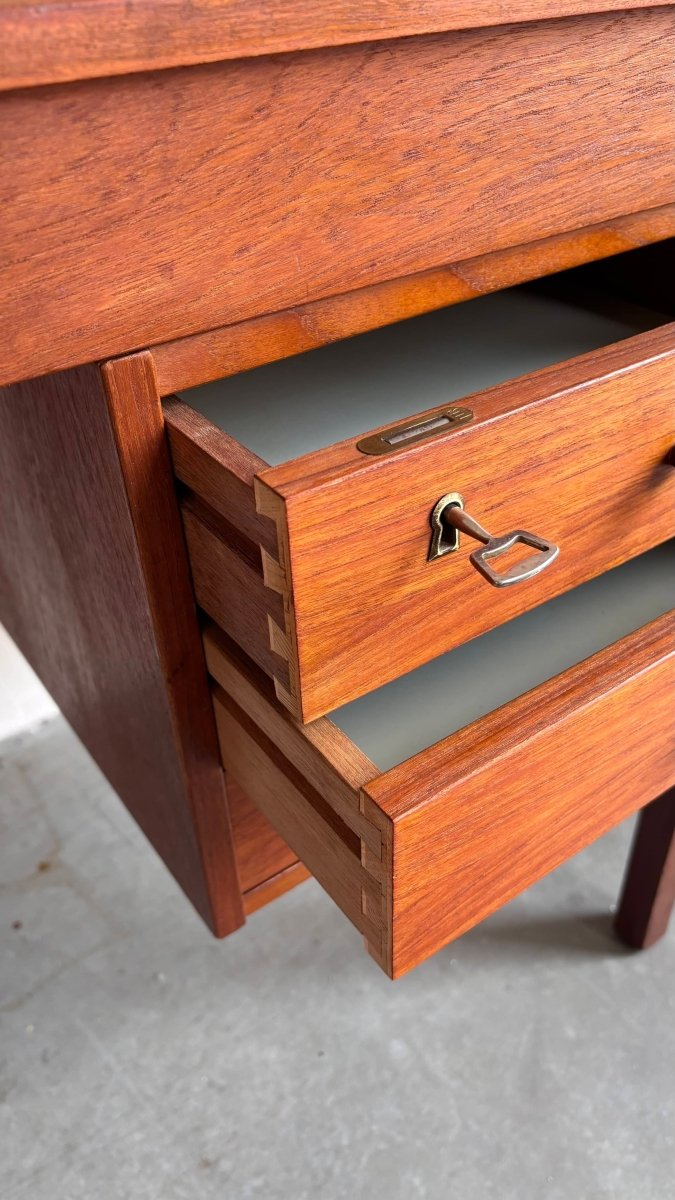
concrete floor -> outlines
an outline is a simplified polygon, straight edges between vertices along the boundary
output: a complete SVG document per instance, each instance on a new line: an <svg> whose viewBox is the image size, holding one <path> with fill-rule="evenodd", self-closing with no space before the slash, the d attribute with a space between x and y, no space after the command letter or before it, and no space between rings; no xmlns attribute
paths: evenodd
<svg viewBox="0 0 675 1200"><path fill-rule="evenodd" d="M395 986L385 979L361 949L360 939L317 886L310 882L251 919L246 928L221 944L211 939L61 719L3 743L1 757L0 929L3 1033L0 1049L0 1194L4 1200L320 1200L669 1200L674 1195L675 1103L674 936L643 956L626 953L610 937L610 919L631 831L620 828Z"/></svg>

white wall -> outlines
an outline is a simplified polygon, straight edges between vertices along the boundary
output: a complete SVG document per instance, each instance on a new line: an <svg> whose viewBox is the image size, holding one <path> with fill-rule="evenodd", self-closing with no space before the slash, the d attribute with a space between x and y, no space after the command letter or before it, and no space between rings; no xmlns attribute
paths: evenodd
<svg viewBox="0 0 675 1200"><path fill-rule="evenodd" d="M56 714L58 710L51 698L1 625L0 627L0 740L29 728L39 722Z"/></svg>

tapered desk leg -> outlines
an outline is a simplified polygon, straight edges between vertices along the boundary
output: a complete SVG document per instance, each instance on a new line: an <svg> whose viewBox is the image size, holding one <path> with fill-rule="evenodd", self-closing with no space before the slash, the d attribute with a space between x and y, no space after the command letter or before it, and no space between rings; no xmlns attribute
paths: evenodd
<svg viewBox="0 0 675 1200"><path fill-rule="evenodd" d="M630 946L637 948L648 948L666 933L671 911L675 902L675 787L644 807L640 813L614 927L620 938Z"/></svg>

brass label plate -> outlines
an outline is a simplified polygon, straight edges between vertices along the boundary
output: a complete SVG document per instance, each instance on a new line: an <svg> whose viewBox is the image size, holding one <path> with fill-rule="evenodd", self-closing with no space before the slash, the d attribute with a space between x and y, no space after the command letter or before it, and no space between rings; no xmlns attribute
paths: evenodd
<svg viewBox="0 0 675 1200"><path fill-rule="evenodd" d="M474 412L469 408L457 406L443 408L420 420L396 426L376 434L369 435L357 442L357 449L364 454L375 455L393 454L405 450L414 445L431 440L466 424L474 419Z"/></svg>

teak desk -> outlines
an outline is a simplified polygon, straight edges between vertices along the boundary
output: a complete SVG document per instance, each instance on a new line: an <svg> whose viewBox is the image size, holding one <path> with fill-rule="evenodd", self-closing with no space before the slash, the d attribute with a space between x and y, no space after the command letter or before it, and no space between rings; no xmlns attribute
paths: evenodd
<svg viewBox="0 0 675 1200"><path fill-rule="evenodd" d="M208 0L189 7L167 0L0 3L2 340L0 356L0 617L208 926L220 937L311 872L363 934L371 955L395 978L632 812L642 810L616 927L632 946L647 946L664 932L675 893L675 630L673 611L640 609L650 578L663 590L675 510L675 5L643 0L476 0L313 1ZM574 637L619 593L635 597L632 623L539 676L405 749L433 675L441 713L459 678L483 680L495 647L528 646L544 618ZM454 360L431 360L455 321L459 356L465 310L484 321L476 367L494 351L500 329L528 330L533 295L553 320L540 337L552 339L580 304L596 314L546 361L531 358L443 398ZM257 402L287 404L287 426L303 425L303 405L353 422L275 462L233 424L254 409ZM492 588L465 513L498 535L525 528L552 560L528 581ZM361 703L402 748L380 762L341 713ZM218 379L232 411L221 428L199 398ZM296 377L290 357L366 334L302 360ZM334 400L321 399L321 362ZM369 420L375 393L387 403Z"/></svg>

